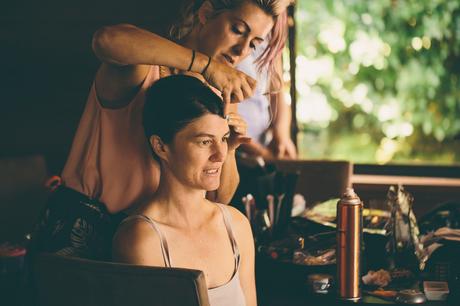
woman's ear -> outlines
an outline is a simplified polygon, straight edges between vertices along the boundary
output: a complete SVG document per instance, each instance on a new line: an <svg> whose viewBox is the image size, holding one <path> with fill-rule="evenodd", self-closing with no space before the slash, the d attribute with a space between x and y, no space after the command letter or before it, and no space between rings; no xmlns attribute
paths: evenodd
<svg viewBox="0 0 460 306"><path fill-rule="evenodd" d="M214 11L214 9L212 3L209 1L204 1L198 10L198 18L201 25L204 25L211 17Z"/></svg>
<svg viewBox="0 0 460 306"><path fill-rule="evenodd" d="M149 140L151 147L154 152L160 159L167 160L168 152L167 147L163 142L160 137L156 135L152 135Z"/></svg>

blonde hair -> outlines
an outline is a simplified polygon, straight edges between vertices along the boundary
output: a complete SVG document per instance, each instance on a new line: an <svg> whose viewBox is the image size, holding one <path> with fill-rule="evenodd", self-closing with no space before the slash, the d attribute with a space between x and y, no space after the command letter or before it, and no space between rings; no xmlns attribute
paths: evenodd
<svg viewBox="0 0 460 306"><path fill-rule="evenodd" d="M170 38L178 42L189 34L198 22L198 18L196 13L201 6L205 1L209 1L213 7L216 15L226 10L231 10L239 8L243 3L248 2L255 4L274 19L274 25L269 36L269 40L266 48L262 54L257 58L256 63L260 72L264 67L268 67L269 74L278 78L280 84L281 78L280 72L276 70L275 60L280 54L284 46L287 35L287 21L286 8L293 0L194 0L186 2L182 9L178 19L170 28L169 33Z"/></svg>
<svg viewBox="0 0 460 306"><path fill-rule="evenodd" d="M281 90L283 84L282 75L282 69L276 63L276 59L280 56L285 45L286 39L288 35L287 11L285 9L278 17L271 31L270 36L269 42L267 46L260 56L255 61L260 74L266 66L270 77L271 83L271 88L275 88L275 92Z"/></svg>

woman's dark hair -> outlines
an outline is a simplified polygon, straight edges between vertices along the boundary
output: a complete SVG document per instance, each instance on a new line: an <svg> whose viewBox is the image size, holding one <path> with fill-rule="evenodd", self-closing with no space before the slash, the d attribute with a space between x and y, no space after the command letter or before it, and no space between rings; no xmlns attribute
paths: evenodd
<svg viewBox="0 0 460 306"><path fill-rule="evenodd" d="M198 79L194 77L183 75L173 75L161 79L155 82L147 92L143 113L143 123L145 135L148 139L153 135L158 135L165 144L169 143L173 140L175 135L187 125L205 114L213 114L224 117L223 103L220 97L215 94L210 87L206 85Z"/></svg>

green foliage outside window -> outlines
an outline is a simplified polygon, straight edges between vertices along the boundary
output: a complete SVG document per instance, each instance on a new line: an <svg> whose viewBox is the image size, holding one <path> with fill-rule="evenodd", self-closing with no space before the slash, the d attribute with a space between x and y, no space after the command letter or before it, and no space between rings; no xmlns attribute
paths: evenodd
<svg viewBox="0 0 460 306"><path fill-rule="evenodd" d="M298 0L296 6L297 50L297 118L300 130L298 141L301 157L311 158L349 159L355 162L368 163L399 163L460 164L460 0L381 0L377 1L357 0L332 0L320 1Z"/></svg>

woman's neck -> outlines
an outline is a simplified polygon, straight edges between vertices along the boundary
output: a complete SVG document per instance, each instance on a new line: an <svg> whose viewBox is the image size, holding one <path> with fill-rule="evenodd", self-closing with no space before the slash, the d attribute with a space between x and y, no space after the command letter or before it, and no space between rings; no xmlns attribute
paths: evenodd
<svg viewBox="0 0 460 306"><path fill-rule="evenodd" d="M159 221L180 228L186 228L191 229L201 227L206 218L205 209L205 205L209 202L205 199L206 191L192 188L183 184L171 175L166 174L163 170L160 180L160 184L152 200L148 206L148 211L152 212Z"/></svg>

